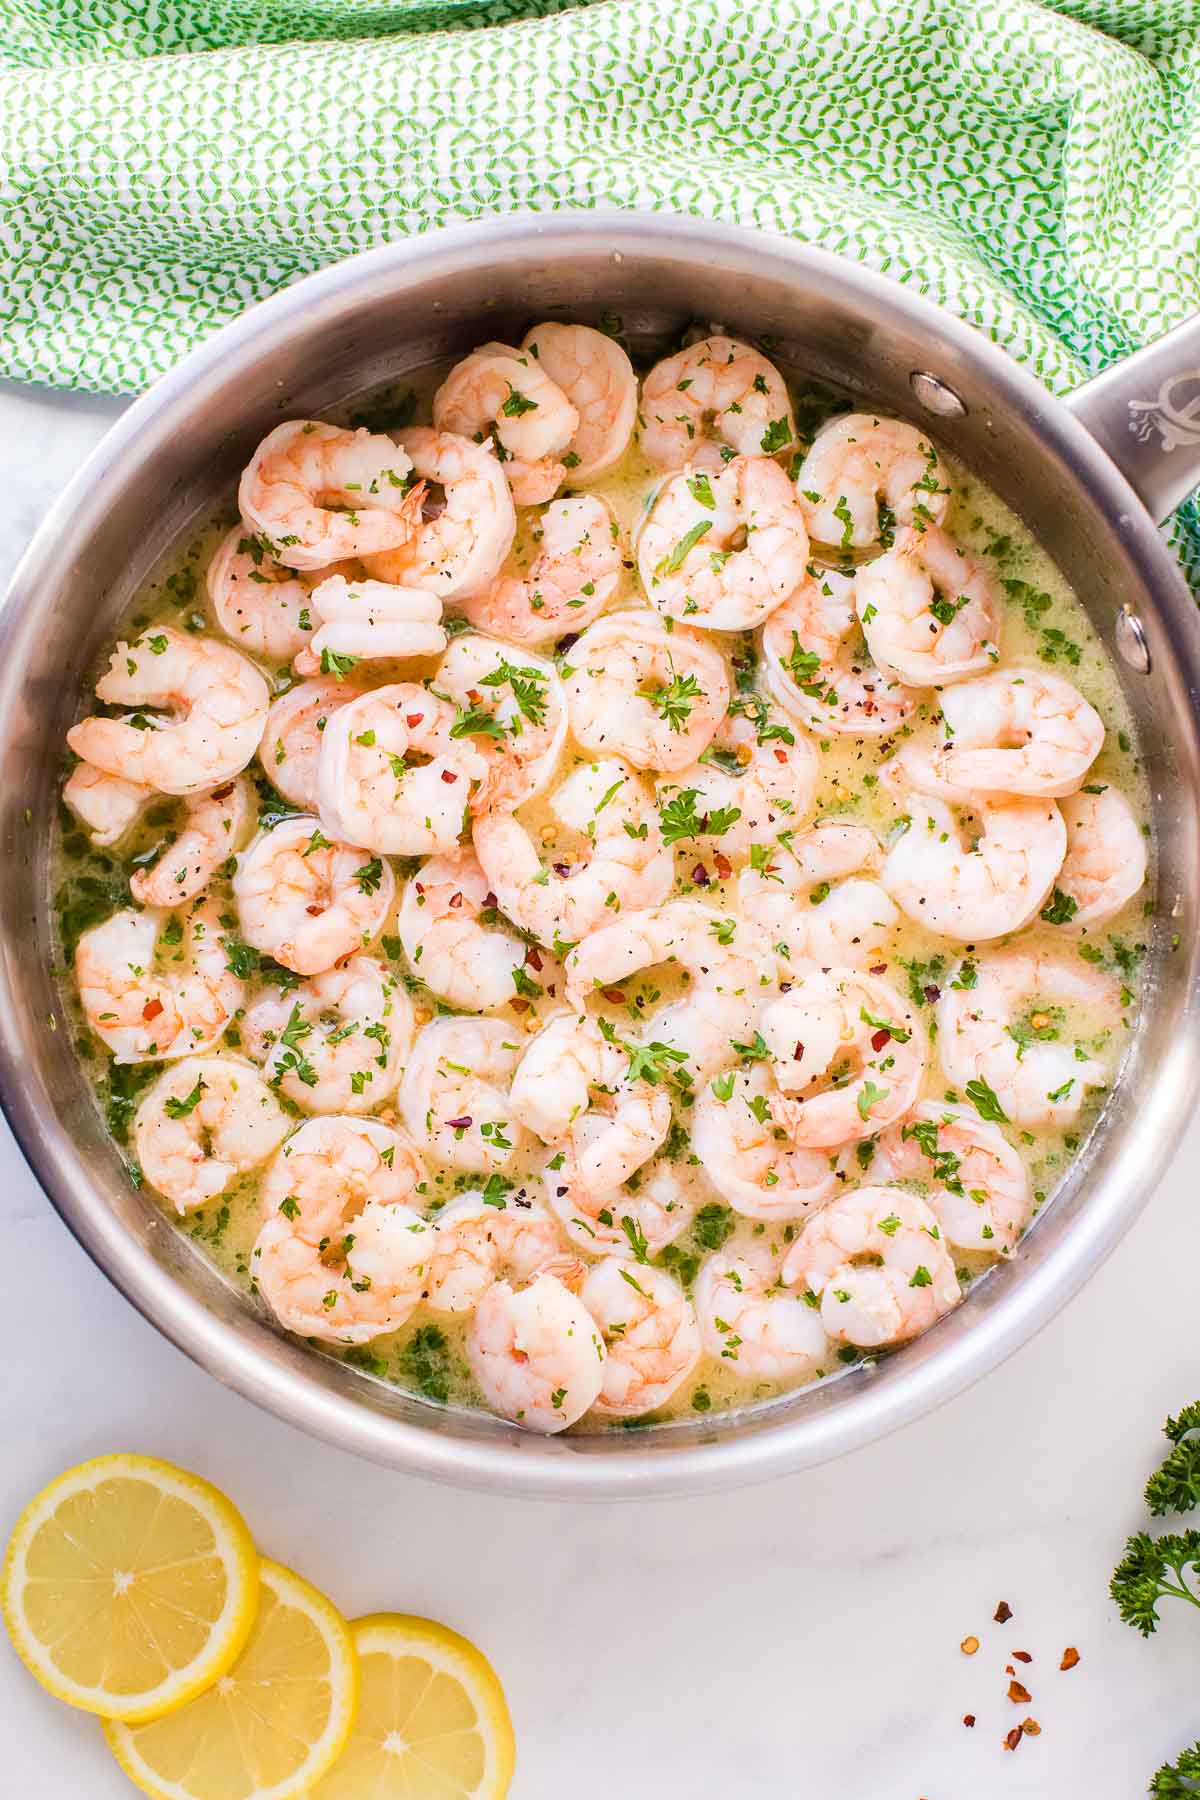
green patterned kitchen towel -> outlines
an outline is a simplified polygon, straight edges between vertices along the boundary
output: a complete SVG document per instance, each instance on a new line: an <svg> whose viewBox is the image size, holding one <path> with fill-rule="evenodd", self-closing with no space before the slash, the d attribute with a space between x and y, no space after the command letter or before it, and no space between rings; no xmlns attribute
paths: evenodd
<svg viewBox="0 0 1200 1800"><path fill-rule="evenodd" d="M136 390L252 300L340 256L441 223L514 209L617 204L741 220L822 244L917 286L1004 344L1060 392L1200 307L1200 0L727 0L122 0L0 0L0 373L86 389Z"/></svg>

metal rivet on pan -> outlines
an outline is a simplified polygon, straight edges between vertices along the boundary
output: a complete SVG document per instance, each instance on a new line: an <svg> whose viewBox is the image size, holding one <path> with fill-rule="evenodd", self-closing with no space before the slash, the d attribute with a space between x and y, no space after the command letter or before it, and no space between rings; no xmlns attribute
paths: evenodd
<svg viewBox="0 0 1200 1800"><path fill-rule="evenodd" d="M1151 668L1152 658L1144 626L1136 613L1126 606L1122 608L1116 619L1114 637L1117 650L1123 661L1138 673L1148 674Z"/></svg>
<svg viewBox="0 0 1200 1800"><path fill-rule="evenodd" d="M928 411L940 417L965 417L968 409L958 394L931 372L915 370L910 373L910 384L920 404Z"/></svg>

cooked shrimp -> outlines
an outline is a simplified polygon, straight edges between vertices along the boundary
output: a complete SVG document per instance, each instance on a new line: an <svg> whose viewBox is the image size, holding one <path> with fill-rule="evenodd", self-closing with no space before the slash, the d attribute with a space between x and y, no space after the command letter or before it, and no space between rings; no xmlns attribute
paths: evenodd
<svg viewBox="0 0 1200 1800"><path fill-rule="evenodd" d="M947 1243L958 1248L1001 1256L1010 1254L1033 1210L1033 1195L1026 1165L996 1124L984 1120L972 1106L928 1100L919 1104L907 1121L889 1128L878 1140L869 1168L873 1182L891 1186L912 1181L923 1185Z"/></svg>
<svg viewBox="0 0 1200 1800"><path fill-rule="evenodd" d="M572 731L582 748L595 754L617 754L638 768L676 772L694 762L709 745L727 709L730 689L726 666L718 651L698 634L678 627L669 633L661 621L646 611L610 613L589 627L571 650L566 692Z"/></svg>
<svg viewBox="0 0 1200 1800"><path fill-rule="evenodd" d="M931 931L965 942L986 941L1018 930L1035 916L1052 888L1066 851L1066 827L1054 800L978 797L970 810L982 834L973 844L948 802L931 796L913 793L907 801L908 825L887 853L881 878L885 889L908 916Z"/></svg>
<svg viewBox="0 0 1200 1800"><path fill-rule="evenodd" d="M228 965L225 940L214 904L203 900L179 915L158 911L123 910L81 934L75 954L75 974L80 1000L90 1030L105 1044L119 1064L173 1059L210 1049L219 1041L241 1003L244 986Z"/></svg>
<svg viewBox="0 0 1200 1800"><path fill-rule="evenodd" d="M442 601L435 593L369 579L350 581L338 574L320 581L310 596L310 617L314 628L295 658L294 667L299 675L311 675L333 663L392 659L399 660L437 655L444 649L448 638L441 624Z"/></svg>
<svg viewBox="0 0 1200 1800"><path fill-rule="evenodd" d="M555 1148L574 1137L578 1153L578 1177L585 1186L598 1191L620 1185L649 1159L666 1137L671 1123L671 1100L664 1089L648 1080L631 1078L632 1047L602 1033L594 1020L577 1014L562 1014L549 1021L525 1048L512 1083L511 1103L518 1118L547 1144ZM583 1135L577 1129L595 1106L594 1129Z"/></svg>
<svg viewBox="0 0 1200 1800"><path fill-rule="evenodd" d="M653 1255L680 1234L693 1216L699 1200L699 1185L688 1168L659 1152L671 1129L672 1105L665 1084L680 1065L664 1045L642 1046L602 1033L594 1020L568 1015L552 1019L529 1045L512 1085L513 1106L526 1125L556 1150L544 1171L548 1203L572 1242L594 1254L613 1249L627 1251L632 1242Z"/></svg>
<svg viewBox="0 0 1200 1800"><path fill-rule="evenodd" d="M562 1237L558 1226L547 1210L520 1190L487 1198L478 1190L461 1194L434 1218L433 1254L426 1298L432 1310L457 1314L472 1311L497 1280L528 1281L544 1263L562 1253Z"/></svg>
<svg viewBox="0 0 1200 1800"><path fill-rule="evenodd" d="M640 579L651 604L662 614L712 630L739 631L754 628L798 591L807 578L808 539L804 521L787 477L777 463L765 458L738 456L719 473L709 474L688 466L661 487L637 537L637 557Z"/></svg>
<svg viewBox="0 0 1200 1800"><path fill-rule="evenodd" d="M1077 1120L1088 1089L1107 1086L1109 1070L1063 1029L1066 1005L1107 1016L1115 1004L1116 986L1111 977L1089 965L1050 954L1015 950L963 964L943 988L937 1009L939 1060L948 1080L973 1100L988 1088L1005 1121L1019 1127L1062 1129Z"/></svg>
<svg viewBox="0 0 1200 1800"><path fill-rule="evenodd" d="M752 346L723 335L714 335L691 345L654 366L643 383L640 437L644 452L659 468L678 469L689 463L702 470L719 473L727 460L728 449L747 457L765 457L787 449L795 439L795 426L785 382L777 369Z"/></svg>
<svg viewBox="0 0 1200 1800"><path fill-rule="evenodd" d="M284 1216L272 1215L261 1228L249 1261L253 1282L285 1329L310 1338L357 1346L402 1327L420 1300L428 1273L430 1230L418 1213L403 1205L385 1205L372 1198L349 1223L354 1228L341 1239L340 1254L323 1253L295 1231Z"/></svg>
<svg viewBox="0 0 1200 1800"><path fill-rule="evenodd" d="M925 1331L960 1302L962 1295L952 1259L933 1209L915 1194L890 1186L865 1186L839 1196L808 1222L783 1259L783 1282L820 1299L820 1320L831 1339L867 1349L899 1344Z"/></svg>
<svg viewBox="0 0 1200 1800"><path fill-rule="evenodd" d="M816 746L806 735L791 728L760 699L736 698L705 753L695 764L656 784L660 803L681 802L700 822L703 837L716 816L731 820L713 840L713 849L725 860L739 862L749 856L754 845L774 842L781 833L790 833L803 824L813 808L820 765Z"/></svg>
<svg viewBox="0 0 1200 1800"><path fill-rule="evenodd" d="M637 412L637 380L624 348L610 336L585 325L544 322L527 331L522 346L577 411L579 424L563 457L568 484L578 487L608 472L629 447Z"/></svg>
<svg viewBox="0 0 1200 1800"><path fill-rule="evenodd" d="M448 1168L475 1174L490 1174L506 1170L527 1151L528 1145L510 1088L524 1045L512 1028L490 1017L458 1017L436 1018L419 1032L400 1086L400 1105L408 1130L418 1147Z"/></svg>
<svg viewBox="0 0 1200 1800"><path fill-rule="evenodd" d="M901 526L937 526L945 515L950 495L949 477L934 448L917 428L903 421L858 412L834 418L819 431L799 470L796 485L813 539L844 551L867 549L880 543L888 517Z"/></svg>
<svg viewBox="0 0 1200 1800"><path fill-rule="evenodd" d="M238 497L241 514L273 558L297 570L323 569L342 560L395 549L411 541L420 518L423 489L409 484L411 459L390 437L363 429L352 431L315 421L295 420L278 425L258 447L242 475Z"/></svg>
<svg viewBox="0 0 1200 1800"><path fill-rule="evenodd" d="M133 1125L134 1150L144 1178L182 1214L222 1194L234 1179L263 1163L278 1147L291 1127L288 1119L255 1070L228 1056L186 1057L164 1072L139 1102Z"/></svg>
<svg viewBox="0 0 1200 1800"><path fill-rule="evenodd" d="M692 1303L674 1276L646 1264L609 1257L589 1270L579 1296L601 1331L607 1352L601 1388L592 1408L598 1416L631 1417L651 1412L666 1404L696 1366L701 1352L700 1333Z"/></svg>
<svg viewBox="0 0 1200 1800"><path fill-rule="evenodd" d="M341 959L367 947L382 927L394 898L394 877L390 865L347 843L329 842L315 817L290 817L258 835L240 857L232 883L243 940L302 976L320 974Z"/></svg>
<svg viewBox="0 0 1200 1800"><path fill-rule="evenodd" d="M246 1010L242 1033L248 1053L265 1066L271 1085L306 1113L353 1114L374 1110L395 1091L413 1037L413 1009L405 989L377 959L358 954L294 988L265 992Z"/></svg>
<svg viewBox="0 0 1200 1800"><path fill-rule="evenodd" d="M542 1272L527 1285L516 1289L504 1280L488 1289L476 1308L466 1345L469 1365L490 1409L528 1429L545 1433L559 1432L577 1421L594 1403L602 1386L606 1353L598 1328L580 1299L554 1274Z"/></svg>
<svg viewBox="0 0 1200 1800"><path fill-rule="evenodd" d="M1147 863L1146 839L1135 812L1122 793L1109 785L1096 792L1085 790L1061 800L1060 807L1066 827L1067 852L1056 884L1075 908L1069 923L1076 928L1100 924L1114 916L1144 886Z"/></svg>
<svg viewBox="0 0 1200 1800"><path fill-rule="evenodd" d="M687 994L657 1011L642 1029L644 1043L657 1042L686 1056L685 1071L696 1083L738 1057L737 1043L751 1039L755 1014L775 985L775 957L765 936L749 922L728 918L695 901L679 900L635 912L593 933L566 958L566 999L580 1011L594 988L611 989L658 963L674 964L687 976Z"/></svg>
<svg viewBox="0 0 1200 1800"><path fill-rule="evenodd" d="M580 414L533 354L496 342L482 346L454 367L433 397L433 419L436 430L455 433L478 442L494 432L503 469L517 506L535 505L553 497L567 472L564 460L580 426Z"/></svg>
<svg viewBox="0 0 1200 1800"><path fill-rule="evenodd" d="M317 768L322 738L328 719L337 707L357 697L362 691L357 685L331 677L302 681L275 700L269 710L258 753L260 763L272 783L290 804L314 811L317 804Z"/></svg>
<svg viewBox="0 0 1200 1800"><path fill-rule="evenodd" d="M464 598L490 588L511 548L517 527L513 502L504 473L492 449L449 432L414 427L396 435L427 487L441 487L445 501L440 512L429 504L427 516L417 515L415 537L402 548L365 558L368 574L385 582L430 590L443 600Z"/></svg>
<svg viewBox="0 0 1200 1800"><path fill-rule="evenodd" d="M184 827L150 867L137 869L130 878L130 891L137 902L150 907L173 907L197 897L208 885L223 864L241 848L249 834L255 814L250 784L240 776L207 793L187 797Z"/></svg>
<svg viewBox="0 0 1200 1800"><path fill-rule="evenodd" d="M694 1157L678 1158L656 1153L620 1185L598 1188L585 1184L579 1172L590 1147L606 1139L611 1129L602 1109L594 1106L578 1123L567 1143L547 1162L544 1172L545 1193L550 1207L571 1243L597 1256L614 1250L626 1253L632 1245L646 1255L654 1255L676 1239L690 1225L704 1199L713 1191L705 1185ZM648 1119L642 1129L649 1136Z"/></svg>
<svg viewBox="0 0 1200 1800"><path fill-rule="evenodd" d="M185 794L212 788L240 773L251 759L261 738L269 703L267 684L256 668L236 650L211 638L195 637L164 627L117 646L94 692L102 702L139 708L129 720L94 716L79 721L67 733L68 744L84 760L112 775L171 794ZM165 719L143 712L142 708L164 709Z"/></svg>
<svg viewBox="0 0 1200 1800"><path fill-rule="evenodd" d="M910 739L879 768L879 786L903 807L907 807L908 798L913 793L936 797L956 805L970 807L975 798L971 790L949 781L939 770L940 746L936 738L924 733Z"/></svg>
<svg viewBox="0 0 1200 1800"><path fill-rule="evenodd" d="M603 500L591 494L552 501L543 512L537 534L538 551L525 576L500 575L491 587L461 601L461 610L475 627L521 644L543 644L569 632L581 631L600 614L618 589L623 564L619 529Z"/></svg>
<svg viewBox="0 0 1200 1800"><path fill-rule="evenodd" d="M702 1266L693 1289L704 1351L730 1365L741 1378L766 1382L807 1381L823 1372L832 1359L818 1312L780 1284L778 1258L762 1244L712 1253Z"/></svg>
<svg viewBox="0 0 1200 1800"><path fill-rule="evenodd" d="M310 589L312 577L305 578L270 555L262 542L239 523L222 541L209 564L206 577L209 599L218 625L242 650L276 664L285 664L305 648L311 637Z"/></svg>
<svg viewBox="0 0 1200 1800"><path fill-rule="evenodd" d="M510 646L482 634L467 633L454 639L439 665L432 683L435 691L458 705L460 717L475 726L473 742L490 766L482 786L472 800L476 810L498 802L514 808L536 795L551 779L559 761L568 726L566 703L559 674L552 662L528 650L510 659Z"/></svg>
<svg viewBox="0 0 1200 1800"><path fill-rule="evenodd" d="M747 1217L769 1221L797 1218L825 1202L835 1189L837 1177L828 1152L794 1146L782 1124L776 1121L772 1108L780 1094L768 1066L756 1062L743 1071L730 1071L707 1084L699 1094L691 1122L693 1147L712 1183L735 1210Z"/></svg>
<svg viewBox="0 0 1200 1800"><path fill-rule="evenodd" d="M765 624L762 641L769 690L782 706L816 733L874 737L890 734L903 725L915 706L915 696L874 665L862 642L853 602L855 580L833 571L820 571L810 576L792 599L775 610Z"/></svg>
<svg viewBox="0 0 1200 1800"><path fill-rule="evenodd" d="M429 858L405 886L397 918L397 932L412 972L440 999L460 1010L492 1011L509 1003L518 992L519 974L528 956L525 943L500 919L489 883L472 851L464 848L452 856Z"/></svg>
<svg viewBox="0 0 1200 1800"><path fill-rule="evenodd" d="M92 843L99 847L110 847L130 831L154 796L154 789L107 773L82 761L74 769L64 785L62 796L65 803L88 830Z"/></svg>
<svg viewBox="0 0 1200 1800"><path fill-rule="evenodd" d="M550 946L576 943L624 909L656 905L667 899L673 882L673 858L664 848L658 812L648 784L625 763L612 756L579 765L550 796L549 809L560 825L578 836L578 851L557 846L546 854L553 859L547 868L527 825L505 807L484 813L474 821L474 844L484 875L501 908L516 925Z"/></svg>
<svg viewBox="0 0 1200 1800"><path fill-rule="evenodd" d="M940 698L947 729L946 743L935 759L938 770L950 782L979 792L1052 797L1065 796L1077 790L1103 745L1105 730L1100 716L1069 681L1034 668L1003 670L949 690Z"/></svg>
<svg viewBox="0 0 1200 1800"><path fill-rule="evenodd" d="M325 1116L307 1120L289 1137L267 1171L261 1190L262 1217L267 1221L279 1214L288 1221L292 1234L324 1252L343 1230L347 1219L371 1202L387 1207L419 1206L426 1195L426 1174L423 1164L404 1136L375 1119Z"/></svg>
<svg viewBox="0 0 1200 1800"><path fill-rule="evenodd" d="M855 603L872 658L883 673L914 687L943 686L989 671L998 660L1002 610L995 584L982 562L934 525L901 528L891 549L859 571L855 584Z"/></svg>
<svg viewBox="0 0 1200 1800"><path fill-rule="evenodd" d="M899 910L876 880L857 876L862 869L874 875L883 860L877 838L865 827L830 821L777 845L762 868L745 868L738 877L738 907L745 917L765 931L777 947L782 946L792 966L865 967L880 962L884 942L899 920Z"/></svg>
<svg viewBox="0 0 1200 1800"><path fill-rule="evenodd" d="M382 855L426 855L452 851L460 840L473 784L486 776L488 763L467 737L458 734L456 708L417 683L405 682L371 689L331 713L322 736L317 776L319 811L327 832Z"/></svg>
<svg viewBox="0 0 1200 1800"><path fill-rule="evenodd" d="M772 1102L773 1116L797 1147L830 1148L861 1139L906 1114L920 1091L928 1056L927 1036L914 1006L887 981L860 971L835 969L802 971L790 991L763 1007L757 1026L782 1097Z"/></svg>

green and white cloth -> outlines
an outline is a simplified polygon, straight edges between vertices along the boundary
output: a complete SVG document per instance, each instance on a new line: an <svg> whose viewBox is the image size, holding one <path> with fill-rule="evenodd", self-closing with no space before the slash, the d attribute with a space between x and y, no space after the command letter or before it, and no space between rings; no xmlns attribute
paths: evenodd
<svg viewBox="0 0 1200 1800"><path fill-rule="evenodd" d="M672 0L57 0L0 0L0 374L86 389L136 390L251 301L341 256L436 225L515 209L616 204L741 220L822 244L918 287L1000 341L1060 392L1200 308L1200 0Z"/></svg>

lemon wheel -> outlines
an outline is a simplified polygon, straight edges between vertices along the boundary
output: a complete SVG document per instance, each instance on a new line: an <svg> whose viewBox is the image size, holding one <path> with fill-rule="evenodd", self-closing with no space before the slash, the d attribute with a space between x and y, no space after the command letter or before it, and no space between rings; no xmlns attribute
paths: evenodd
<svg viewBox="0 0 1200 1800"><path fill-rule="evenodd" d="M289 1569L262 1559L259 1613L241 1656L211 1688L169 1714L139 1725L107 1720L104 1732L121 1768L138 1787L158 1800L294 1800L308 1793L340 1755L350 1731L357 1703L358 1679L353 1639L345 1620L322 1594Z"/></svg>
<svg viewBox="0 0 1200 1800"><path fill-rule="evenodd" d="M253 1626L258 1600L260 1559L240 1513L220 1492L201 1478L154 1458L115 1453L82 1464L58 1477L25 1508L10 1538L0 1583L0 1602L14 1646L30 1671L56 1698L111 1719L144 1720L183 1703L217 1680L239 1656Z"/></svg>
<svg viewBox="0 0 1200 1800"><path fill-rule="evenodd" d="M342 1755L322 1781L314 1786L310 1800L405 1800L428 1793L444 1800L502 1800L509 1790L516 1758L512 1725L503 1689L489 1662L477 1648L451 1629L421 1617L380 1613L352 1622L351 1629L359 1661L361 1689L358 1715Z"/></svg>

